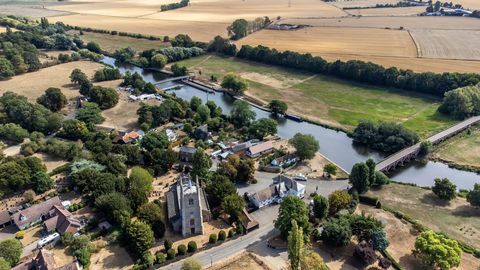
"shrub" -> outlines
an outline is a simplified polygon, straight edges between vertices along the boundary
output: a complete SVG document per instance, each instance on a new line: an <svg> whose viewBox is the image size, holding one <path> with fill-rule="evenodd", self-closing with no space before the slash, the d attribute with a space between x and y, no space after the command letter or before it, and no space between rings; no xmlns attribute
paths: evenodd
<svg viewBox="0 0 480 270"><path fill-rule="evenodd" d="M209 243L211 244L215 244L217 241L217 235L215 234L210 234L209 239Z"/></svg>
<svg viewBox="0 0 480 270"><path fill-rule="evenodd" d="M23 239L25 235L25 231L22 230L15 233L15 238L18 239Z"/></svg>
<svg viewBox="0 0 480 270"><path fill-rule="evenodd" d="M192 253L196 251L197 249L197 245L195 241L190 241L189 243L188 241L187 248L188 246L187 251L190 253Z"/></svg>
<svg viewBox="0 0 480 270"><path fill-rule="evenodd" d="M218 234L218 240L220 241L224 241L226 238L226 232L223 230L221 230Z"/></svg>
<svg viewBox="0 0 480 270"><path fill-rule="evenodd" d="M372 247L371 247L365 242L360 242L355 248L354 255L359 259L360 259L363 264L367 266L373 263L377 260L377 256L375 252Z"/></svg>
<svg viewBox="0 0 480 270"><path fill-rule="evenodd" d="M172 240L168 239L167 238L164 242L165 251L166 250L168 250L172 248L173 244Z"/></svg>
<svg viewBox="0 0 480 270"><path fill-rule="evenodd" d="M171 260L174 259L176 254L174 249L171 248L167 250L167 260Z"/></svg>
<svg viewBox="0 0 480 270"><path fill-rule="evenodd" d="M187 252L187 247L183 244L182 244L177 247L178 255L185 255Z"/></svg>
<svg viewBox="0 0 480 270"><path fill-rule="evenodd" d="M230 229L228 232L228 238L233 238L235 236L235 232L234 229Z"/></svg>
<svg viewBox="0 0 480 270"><path fill-rule="evenodd" d="M159 253L156 253L156 261L154 261L158 264L161 264L165 262L166 261L166 257L165 253L161 252L157 252Z"/></svg>

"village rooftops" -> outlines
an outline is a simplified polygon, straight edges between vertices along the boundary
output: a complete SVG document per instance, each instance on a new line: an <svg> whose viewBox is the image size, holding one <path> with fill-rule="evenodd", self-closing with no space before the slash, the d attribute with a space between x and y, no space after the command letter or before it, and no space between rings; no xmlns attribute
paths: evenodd
<svg viewBox="0 0 480 270"><path fill-rule="evenodd" d="M36 204L26 209L20 211L13 214L13 220L15 224L19 229L23 229L27 226L38 221L41 221L43 216L47 216L54 205L61 206L61 202L58 196L57 196L38 204Z"/></svg>
<svg viewBox="0 0 480 270"><path fill-rule="evenodd" d="M265 153L269 152L273 150L273 144L271 141L267 141L262 143L249 147L247 155L248 155L251 157L256 157Z"/></svg>
<svg viewBox="0 0 480 270"><path fill-rule="evenodd" d="M28 261L20 264L12 268L12 270L76 270L81 269L76 260L72 262L62 266L58 267L55 260L53 252L45 249L40 249L40 250L35 258Z"/></svg>
<svg viewBox="0 0 480 270"><path fill-rule="evenodd" d="M11 218L9 213L8 210L2 210L4 211L0 211L0 227L11 222Z"/></svg>
<svg viewBox="0 0 480 270"><path fill-rule="evenodd" d="M122 133L116 137L111 141L114 143L124 143L126 144L134 142L142 138L145 134L142 130L136 130L138 131L133 131L125 133Z"/></svg>

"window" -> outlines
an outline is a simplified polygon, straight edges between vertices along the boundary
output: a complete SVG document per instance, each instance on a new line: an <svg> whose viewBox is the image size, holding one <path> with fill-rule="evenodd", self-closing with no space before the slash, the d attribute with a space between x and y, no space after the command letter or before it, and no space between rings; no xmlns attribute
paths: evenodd
<svg viewBox="0 0 480 270"><path fill-rule="evenodd" d="M195 225L195 219L190 219L190 225L193 226Z"/></svg>
<svg viewBox="0 0 480 270"><path fill-rule="evenodd" d="M194 201L193 198L190 198L189 201L189 205L194 205Z"/></svg>

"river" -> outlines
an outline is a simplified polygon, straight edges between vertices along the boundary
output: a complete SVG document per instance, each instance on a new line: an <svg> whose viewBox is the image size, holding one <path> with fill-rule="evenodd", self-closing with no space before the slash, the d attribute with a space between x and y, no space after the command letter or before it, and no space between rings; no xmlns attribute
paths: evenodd
<svg viewBox="0 0 480 270"><path fill-rule="evenodd" d="M318 141L320 145L320 152L325 156L349 172L355 163L371 158L376 161L379 161L386 156L378 152L371 150L364 146L356 144L343 132L330 129L317 125L304 122L298 122L282 118L277 118L279 123L277 132L278 136L287 139L293 137L295 133L299 132L313 135ZM471 172L463 171L448 167L445 163L429 161L425 163L415 161L408 164L404 167L399 168L389 176L396 181L410 183L414 183L420 186L431 186L437 177L447 177L456 184L458 189L472 189L475 183L480 183L480 175ZM231 110L234 99L227 95L221 93L209 94L193 87L185 85L180 89L173 91L175 95L186 100L190 100L194 95L200 98L205 102L208 100L212 100L223 109L223 113L228 114ZM114 59L110 57L105 57L102 62L117 67L123 74L127 71L133 72L137 72L142 75L145 81L156 83L168 77L161 73L140 68L133 65L116 63ZM269 113L254 107L251 108L256 114L257 118L272 117ZM166 82L160 86L165 87L179 84L175 82Z"/></svg>

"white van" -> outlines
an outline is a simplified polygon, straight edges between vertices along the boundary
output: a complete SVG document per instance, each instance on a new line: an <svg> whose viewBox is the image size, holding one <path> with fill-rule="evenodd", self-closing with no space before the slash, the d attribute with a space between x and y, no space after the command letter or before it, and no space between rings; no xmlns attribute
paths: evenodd
<svg viewBox="0 0 480 270"><path fill-rule="evenodd" d="M55 244L60 238L60 234L58 233L55 233L51 234L38 240L37 244L37 248L39 249L47 245L51 244Z"/></svg>

